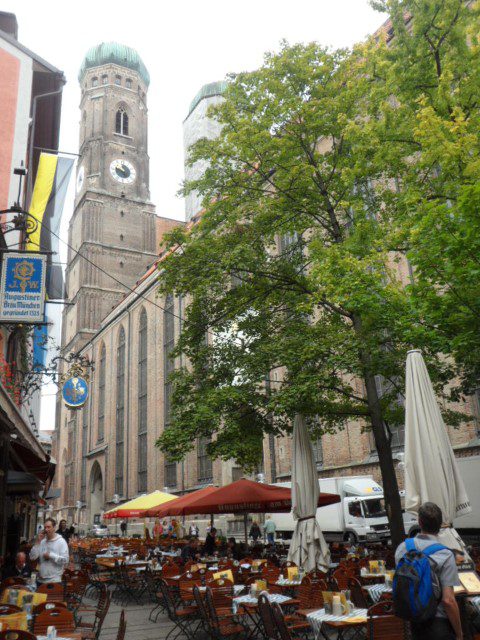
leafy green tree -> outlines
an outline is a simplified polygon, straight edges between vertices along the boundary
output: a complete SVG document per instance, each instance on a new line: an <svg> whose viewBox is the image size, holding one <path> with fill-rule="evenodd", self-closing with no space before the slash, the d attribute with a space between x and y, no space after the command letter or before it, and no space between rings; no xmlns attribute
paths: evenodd
<svg viewBox="0 0 480 640"><path fill-rule="evenodd" d="M401 248L410 261L414 277L409 293L424 322L437 334L439 350L454 357L461 385L454 393L458 398L459 392L468 393L480 385L480 272L479 163L480 151L479 140L480 50L478 36L480 29L479 4L459 0L386 0L372 3L392 17L392 39L388 47L375 47L375 54L367 57L377 109L375 119L370 120L364 134L373 167L383 163L385 174L397 180L396 194L385 199L392 221L391 237L393 246Z"/></svg>
<svg viewBox="0 0 480 640"><path fill-rule="evenodd" d="M185 186L203 194L205 213L193 229L174 229L169 238L172 251L162 263L160 292L173 292L187 299L185 328L175 350L189 362L173 374L174 390L171 426L157 442L171 459L181 459L201 435L214 437L208 448L212 457L233 458L245 468L253 468L261 460L263 435L289 432L295 412L312 417L312 436L345 428L348 422L356 419L372 431L379 459L394 544L402 539L403 523L390 443L392 430L403 421L402 398L405 356L410 347L422 348L440 390L455 372L452 363L435 355L448 352L446 335L429 324L397 269L409 234L400 223L407 211L408 195L406 185L400 195L393 187L393 178L400 175L411 192L418 188L409 168L419 145L395 108L387 64L389 50L370 42L354 51L328 51L315 44L283 47L277 55L268 55L259 71L232 76L223 102L210 112L222 125L221 135L215 140L200 140L193 149L189 161L206 160L209 165L202 178ZM402 124L390 146L385 139L388 117ZM376 384L380 376L384 391L380 397Z"/></svg>

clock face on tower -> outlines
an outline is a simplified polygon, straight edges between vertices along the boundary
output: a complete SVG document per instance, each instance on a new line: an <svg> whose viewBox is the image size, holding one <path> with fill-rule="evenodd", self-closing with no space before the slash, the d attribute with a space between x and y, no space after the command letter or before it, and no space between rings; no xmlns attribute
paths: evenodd
<svg viewBox="0 0 480 640"><path fill-rule="evenodd" d="M113 179L120 183L129 184L134 183L136 176L136 170L132 163L126 160L122 159L116 159L111 162L110 167L110 173Z"/></svg>

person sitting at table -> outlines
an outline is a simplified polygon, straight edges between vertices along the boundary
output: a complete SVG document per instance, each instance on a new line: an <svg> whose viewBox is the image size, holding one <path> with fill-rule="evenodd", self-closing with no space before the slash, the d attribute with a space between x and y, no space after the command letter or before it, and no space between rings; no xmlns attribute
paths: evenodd
<svg viewBox="0 0 480 640"><path fill-rule="evenodd" d="M31 569L27 562L27 558L25 552L18 552L15 557L14 562L6 565L2 574L2 579L6 579L8 578L15 577L30 578L31 574Z"/></svg>
<svg viewBox="0 0 480 640"><path fill-rule="evenodd" d="M206 556L212 556L216 550L216 528L212 526L207 534L203 550Z"/></svg>
<svg viewBox="0 0 480 640"><path fill-rule="evenodd" d="M62 581L64 569L69 560L69 551L68 546L64 538L55 531L56 521L52 518L47 518L44 524L44 528L37 536L35 543L30 552L30 560L39 560L39 569L38 582L43 583L57 583Z"/></svg>
<svg viewBox="0 0 480 640"><path fill-rule="evenodd" d="M232 558L234 560L241 560L243 556L242 557L241 551L234 537L230 537L227 541L226 550L226 554L228 558Z"/></svg>
<svg viewBox="0 0 480 640"><path fill-rule="evenodd" d="M184 563L188 562L190 560L198 560L200 557L199 542L197 538L190 538L187 544L182 549L181 553L181 557Z"/></svg>

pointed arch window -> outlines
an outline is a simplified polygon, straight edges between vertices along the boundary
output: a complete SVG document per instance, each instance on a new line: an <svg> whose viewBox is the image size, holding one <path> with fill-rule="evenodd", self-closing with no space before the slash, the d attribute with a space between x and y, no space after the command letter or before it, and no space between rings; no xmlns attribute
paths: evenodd
<svg viewBox="0 0 480 640"><path fill-rule="evenodd" d="M147 439L147 419L148 415L147 404L148 397L147 378L148 352L147 314L143 308L140 315L139 328L138 359L138 463L137 467L138 473L138 493L145 492L148 484L147 467L147 456L148 452Z"/></svg>
<svg viewBox="0 0 480 640"><path fill-rule="evenodd" d="M124 135L129 135L129 120L128 115L124 107L121 107L117 110L116 115L115 128L115 132Z"/></svg>
<svg viewBox="0 0 480 640"><path fill-rule="evenodd" d="M169 427L171 415L171 399L173 388L170 378L175 366L174 359L170 356L175 345L174 314L174 297L170 294L165 298L164 315L164 342L163 346L164 366L164 430ZM164 468L165 484L168 487L177 487L177 466L175 462L165 459L165 470Z"/></svg>
<svg viewBox="0 0 480 640"><path fill-rule="evenodd" d="M124 472L124 427L125 405L125 332L122 325L119 333L117 351L116 401L116 451L115 474L115 493L123 496Z"/></svg>
<svg viewBox="0 0 480 640"><path fill-rule="evenodd" d="M100 352L99 371L98 394L98 421L97 438L98 442L104 441L105 412L105 383L106 377L105 373L106 357L106 349L103 343Z"/></svg>

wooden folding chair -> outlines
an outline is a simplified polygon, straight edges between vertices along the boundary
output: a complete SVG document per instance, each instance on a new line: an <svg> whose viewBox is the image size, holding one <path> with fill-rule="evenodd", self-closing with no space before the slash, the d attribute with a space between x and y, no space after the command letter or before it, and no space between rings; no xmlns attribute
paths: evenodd
<svg viewBox="0 0 480 640"><path fill-rule="evenodd" d="M47 595L47 601L52 602L61 602L65 601L64 585L61 583L43 583L37 588L37 593L42 593Z"/></svg>
<svg viewBox="0 0 480 640"><path fill-rule="evenodd" d="M370 640L408 640L406 623L401 619L394 615L393 601L381 601L368 609L367 622L367 638Z"/></svg>
<svg viewBox="0 0 480 640"><path fill-rule="evenodd" d="M75 628L74 617L72 612L63 607L53 607L55 608L46 610L35 616L33 629L35 634L44 636L49 626L54 626L57 630L57 632L72 632Z"/></svg>

